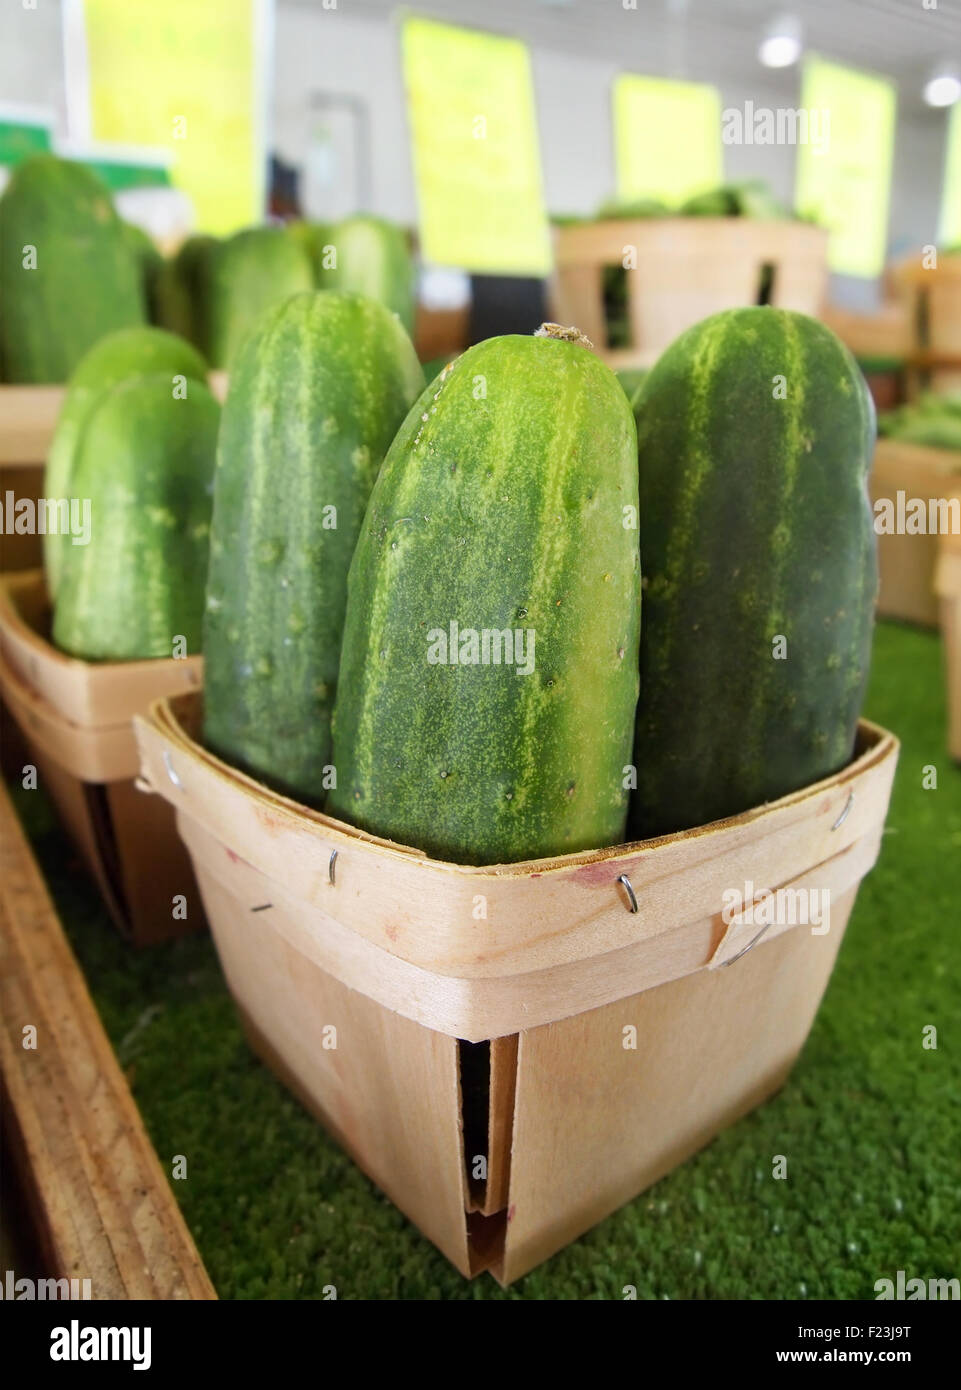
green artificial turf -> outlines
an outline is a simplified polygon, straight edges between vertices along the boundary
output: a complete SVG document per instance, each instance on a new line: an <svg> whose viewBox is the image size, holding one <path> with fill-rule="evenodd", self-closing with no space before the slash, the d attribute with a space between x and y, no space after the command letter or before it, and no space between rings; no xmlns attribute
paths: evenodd
<svg viewBox="0 0 961 1390"><path fill-rule="evenodd" d="M505 1292L488 1275L467 1283L365 1177L247 1050L207 936L136 954L121 944L38 793L16 794L53 895L163 1163L185 1154L189 1176L172 1184L221 1298L318 1298L331 1283L341 1299L609 1299L634 1284L639 1298L871 1299L881 1277L955 1277L961 1245L961 1061L958 990L961 920L961 770L946 756L942 659L937 636L885 624L878 629L867 714L900 736L902 752L880 863L864 882L826 998L798 1066L780 1094L693 1159ZM789 1160L786 1180L772 1178L772 1158L780 1153ZM937 1051L922 1048L922 1030L933 1023L938 1029ZM921 786L925 766L937 768L937 790Z"/></svg>

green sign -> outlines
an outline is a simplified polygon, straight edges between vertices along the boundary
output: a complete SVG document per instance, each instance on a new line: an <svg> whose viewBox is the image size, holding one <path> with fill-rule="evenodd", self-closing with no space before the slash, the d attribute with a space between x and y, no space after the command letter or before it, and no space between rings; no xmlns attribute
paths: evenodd
<svg viewBox="0 0 961 1390"><path fill-rule="evenodd" d="M717 89L709 85L624 74L616 77L612 91L618 198L625 202L650 196L675 207L690 197L720 185L723 177L720 98Z"/></svg>
<svg viewBox="0 0 961 1390"><path fill-rule="evenodd" d="M421 249L426 262L474 272L545 276L552 263L548 223L544 208L534 99L528 50L522 42L412 17L402 24L403 62L418 200Z"/></svg>
<svg viewBox="0 0 961 1390"><path fill-rule="evenodd" d="M116 158L99 154L78 157L78 161L93 169L114 193L134 189L155 187L168 188L171 184L166 162L147 161L140 162L130 158Z"/></svg>
<svg viewBox="0 0 961 1390"><path fill-rule="evenodd" d="M31 154L51 149L51 130L49 122L39 115L35 117L15 114L0 105L0 166L12 167Z"/></svg>
<svg viewBox="0 0 961 1390"><path fill-rule="evenodd" d="M830 230L828 258L832 271L867 278L879 276L885 261L897 97L893 84L885 79L812 57L805 63L800 104L808 119L800 130L818 131L819 138L798 141L795 203L801 215L810 215Z"/></svg>

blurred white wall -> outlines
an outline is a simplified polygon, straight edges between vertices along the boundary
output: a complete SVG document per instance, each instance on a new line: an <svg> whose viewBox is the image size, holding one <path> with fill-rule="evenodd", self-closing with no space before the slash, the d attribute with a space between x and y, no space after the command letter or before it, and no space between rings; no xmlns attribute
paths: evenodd
<svg viewBox="0 0 961 1390"><path fill-rule="evenodd" d="M371 161L370 210L413 224L416 210L400 65L400 41L397 20L357 14L364 0L326 10L320 0L277 0L273 101L273 147L283 159L298 166L304 161L311 133L311 98L318 93L346 95L363 102L369 117ZM590 213L614 190L614 174L610 114L610 82L623 63L553 48L540 41L532 54L546 200L551 212ZM935 240L944 156L945 113L919 111L915 102L903 103L898 125L890 223L890 248L896 254ZM37 0L37 10L24 10L19 0L5 0L0 7L0 99L52 105L64 130L65 116L59 0ZM726 177L765 177L781 198L791 201L794 177L794 150L773 146L730 146L725 149ZM792 70L771 81L721 82L722 106L797 104L797 72ZM874 282L835 279L836 296L850 307L871 307L879 292ZM712 55L698 53L698 78L708 75Z"/></svg>

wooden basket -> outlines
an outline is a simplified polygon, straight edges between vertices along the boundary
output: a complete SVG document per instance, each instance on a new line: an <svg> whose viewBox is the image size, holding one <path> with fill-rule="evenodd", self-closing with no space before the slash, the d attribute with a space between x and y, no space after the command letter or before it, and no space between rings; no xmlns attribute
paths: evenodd
<svg viewBox="0 0 961 1390"><path fill-rule="evenodd" d="M200 657L123 663L89 663L65 656L48 642L49 606L40 571L6 576L0 583L0 691L25 743L29 760L37 766L39 784L48 793L101 891L117 927L136 944L149 944L204 926L203 910L190 862L177 835L173 814L159 799L142 796L134 786L139 764L131 719L155 697L197 687L202 677ZM173 897L184 895L187 916L173 916Z"/></svg>
<svg viewBox="0 0 961 1390"><path fill-rule="evenodd" d="M940 255L936 267L926 268L919 252L892 268L891 279L906 306L915 338L915 345L910 364L912 373L911 394L915 395L923 388L941 392L961 392L961 254Z"/></svg>
<svg viewBox="0 0 961 1390"><path fill-rule="evenodd" d="M299 806L222 763L196 742L200 696L156 701L147 718L135 718L143 781L176 807L180 832L190 850L223 968L253 1046L391 1198L466 1276L488 1268L507 1285L658 1179L781 1086L803 1044L830 974L859 882L877 857L899 745L891 734L862 723L856 759L838 775L763 808L699 830L616 848L486 869L442 863ZM831 894L830 931L816 936L806 927L771 926L756 945L757 926L722 918L723 892L756 885L827 888Z"/></svg>
<svg viewBox="0 0 961 1390"><path fill-rule="evenodd" d="M3 503L4 526L0 533L0 571L5 572L34 568L42 563L42 538L35 534L18 534L8 529L7 493L18 499L26 498L35 503L42 496L44 464L65 393L64 386L0 385L0 499Z"/></svg>
<svg viewBox="0 0 961 1390"><path fill-rule="evenodd" d="M877 537L880 575L879 616L893 618L933 627L939 623L938 601L934 583L938 552L938 534L882 534ZM872 503L882 498L891 500L896 506L898 493L902 491L906 498L948 498L961 494L961 453L904 443L891 439L879 439L869 482Z"/></svg>
<svg viewBox="0 0 961 1390"><path fill-rule="evenodd" d="M939 601L947 687L947 699L948 745L951 756L961 763L961 535L941 535L938 565L935 578L935 588Z"/></svg>
<svg viewBox="0 0 961 1390"><path fill-rule="evenodd" d="M826 231L808 224L728 218L666 218L633 221L619 220L556 228L555 244L556 272L552 287L552 311L558 322L575 325L591 340L599 354L614 367L649 366L687 327L720 310L757 303L764 267L773 269L772 304L814 315L820 312L827 288ZM608 349L603 297L603 269L623 266L626 247L635 248L637 269L627 272L628 311L632 344L625 349Z"/></svg>

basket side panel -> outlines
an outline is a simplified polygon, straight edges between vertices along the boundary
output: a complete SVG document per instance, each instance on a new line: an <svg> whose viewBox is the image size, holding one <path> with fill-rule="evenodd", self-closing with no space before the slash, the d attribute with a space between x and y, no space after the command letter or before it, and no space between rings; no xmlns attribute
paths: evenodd
<svg viewBox="0 0 961 1390"><path fill-rule="evenodd" d="M593 1011L521 1034L505 1259L497 1276L508 1285L659 1179L774 1092L784 1082L809 1031L835 959L857 889L831 903L831 930L819 937L800 925L766 944L762 942L729 968L700 972ZM636 1051L625 1046L625 1028L636 1028Z"/></svg>
<svg viewBox="0 0 961 1390"><path fill-rule="evenodd" d="M253 1047L387 1195L466 1276L470 1272L465 1213L466 1198L459 1126L459 1097L456 1040L413 1023L340 983L293 947L271 924L269 907L253 913L199 863L194 865L222 965Z"/></svg>
<svg viewBox="0 0 961 1390"><path fill-rule="evenodd" d="M203 907L189 856L177 832L175 809L160 797L139 792L131 780L107 784L106 791L109 808L109 831L116 849L117 866L129 917L131 938L137 945L147 945L170 939L205 927ZM186 916L174 916L174 896L184 898Z"/></svg>

